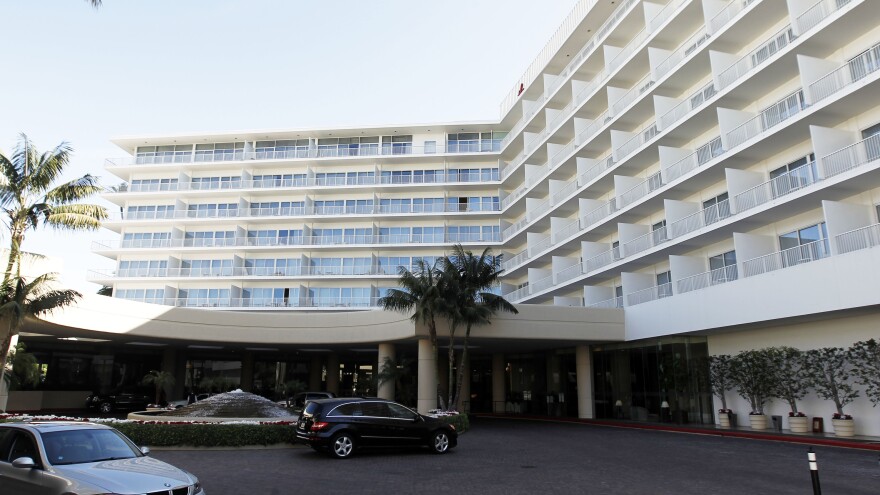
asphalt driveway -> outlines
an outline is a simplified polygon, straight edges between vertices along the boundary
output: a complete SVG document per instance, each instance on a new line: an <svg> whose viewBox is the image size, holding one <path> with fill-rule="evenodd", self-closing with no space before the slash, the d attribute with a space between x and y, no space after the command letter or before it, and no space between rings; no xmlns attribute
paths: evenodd
<svg viewBox="0 0 880 495"><path fill-rule="evenodd" d="M312 493L406 494L411 493L498 494L567 493L614 494L812 494L805 446L766 441L615 428L592 425L546 423L499 419L482 419L474 421L472 430L460 438L458 448L441 457L420 449L363 452L348 460L335 460L304 447L260 450L233 450L153 451L153 456L199 475L209 495L238 494L288 494L307 489ZM880 469L877 452L825 447L817 447L823 494L880 495Z"/></svg>

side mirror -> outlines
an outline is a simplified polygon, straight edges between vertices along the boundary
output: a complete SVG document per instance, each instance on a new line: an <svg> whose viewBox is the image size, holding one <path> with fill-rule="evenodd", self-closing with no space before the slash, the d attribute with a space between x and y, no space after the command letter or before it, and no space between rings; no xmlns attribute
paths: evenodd
<svg viewBox="0 0 880 495"><path fill-rule="evenodd" d="M148 447L144 446L143 445L140 449L141 453L145 455L149 455L150 454L150 450Z"/></svg>
<svg viewBox="0 0 880 495"><path fill-rule="evenodd" d="M13 460L12 465L15 468L32 469L36 467L34 460L30 457L21 457Z"/></svg>

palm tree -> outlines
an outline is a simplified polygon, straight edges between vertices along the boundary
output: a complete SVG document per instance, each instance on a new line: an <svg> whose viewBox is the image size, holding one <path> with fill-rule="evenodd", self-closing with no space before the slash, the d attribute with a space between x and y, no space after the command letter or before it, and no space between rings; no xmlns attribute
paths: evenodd
<svg viewBox="0 0 880 495"><path fill-rule="evenodd" d="M56 281L54 274L48 273L35 278L29 282L20 277L16 277L0 286L0 321L4 321L6 328L6 335L0 348L1 356L5 358L8 354L11 341L18 331L25 318L42 316L56 309L72 305L81 295L78 291L56 289L52 283ZM1 366L0 371L0 384L5 378L5 366Z"/></svg>
<svg viewBox="0 0 880 495"><path fill-rule="evenodd" d="M98 8L101 6L102 6L102 0L85 0L88 1L91 5L91 6L97 9Z"/></svg>
<svg viewBox="0 0 880 495"><path fill-rule="evenodd" d="M167 386L173 386L175 382L175 377L171 372L152 370L142 379L142 384L147 386L151 384L155 386L155 404L159 405L160 403L162 390Z"/></svg>
<svg viewBox="0 0 880 495"><path fill-rule="evenodd" d="M378 303L383 309L410 314L413 322L427 324L436 370L436 376L439 376L438 350L436 317L440 315L441 308L440 293L438 282L442 275L437 266L436 262L430 265L422 258L417 258L412 271L402 266L398 267L398 281L399 289L390 289L386 295L379 299ZM437 390L438 399L442 404L442 395L438 381Z"/></svg>
<svg viewBox="0 0 880 495"><path fill-rule="evenodd" d="M486 247L479 257L464 249L459 243L453 249L453 254L441 260L449 289L456 292L451 294L455 301L454 319L465 326L465 332L455 385L455 392L450 399L450 407L458 407L462 387L471 331L474 326L491 324L491 318L499 311L517 314L518 310L502 296L489 292L496 285L503 270L501 266L502 256L493 256L490 248ZM450 342L450 354L452 357L452 342Z"/></svg>
<svg viewBox="0 0 880 495"><path fill-rule="evenodd" d="M104 207L91 204L83 204L79 202L101 191L97 178L89 174L55 186L69 162L72 150L67 143L62 143L52 150L40 154L26 135L22 134L19 143L11 157L0 154L0 206L6 214L10 238L9 256L3 278L4 287L13 277L14 268L21 258L21 245L28 230L35 229L44 224L58 230L97 230L108 215Z"/></svg>
<svg viewBox="0 0 880 495"><path fill-rule="evenodd" d="M396 360L386 357L379 367L377 376L378 380L377 386L381 386L386 383L393 383L395 386L395 393L397 401L409 406L413 405L415 401L415 395L412 389L410 377L413 360L403 357Z"/></svg>

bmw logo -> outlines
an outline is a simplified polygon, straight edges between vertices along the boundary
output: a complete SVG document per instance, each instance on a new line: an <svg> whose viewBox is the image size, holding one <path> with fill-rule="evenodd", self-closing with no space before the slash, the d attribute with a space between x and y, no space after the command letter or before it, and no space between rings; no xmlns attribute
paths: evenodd
<svg viewBox="0 0 880 495"><path fill-rule="evenodd" d="M172 487L171 486L171 484L166 482L165 484L164 482L164 486L168 488Z"/></svg>

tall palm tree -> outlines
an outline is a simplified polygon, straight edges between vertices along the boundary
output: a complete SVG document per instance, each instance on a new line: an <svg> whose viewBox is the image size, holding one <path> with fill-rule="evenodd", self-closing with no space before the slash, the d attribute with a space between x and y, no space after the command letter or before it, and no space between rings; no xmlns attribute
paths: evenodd
<svg viewBox="0 0 880 495"><path fill-rule="evenodd" d="M455 319L466 328L462 345L454 394L451 394L450 407L457 407L459 403L469 345L470 334L473 327L490 324L493 316L500 311L518 314L517 309L502 296L489 292L497 284L502 271L502 256L493 256L490 248L485 248L479 257L466 250L459 244L454 246L452 255L445 257L441 260L448 287L456 292L450 294L455 302Z"/></svg>
<svg viewBox="0 0 880 495"><path fill-rule="evenodd" d="M8 355L11 341L18 331L25 318L42 316L56 309L72 305L81 295L78 291L71 290L55 289L55 274L47 273L28 281L20 277L16 277L10 281L0 286L0 322L6 335L0 349L4 358ZM1 366L0 371L0 384L5 378L5 366Z"/></svg>
<svg viewBox="0 0 880 495"><path fill-rule="evenodd" d="M436 368L436 376L439 376L437 332L436 318L441 315L441 297L438 282L442 274L438 269L437 262L429 265L423 258L417 258L414 263L412 271L402 266L398 267L398 281L399 289L390 289L386 295L378 300L379 306L386 310L394 311L411 315L411 320L415 323L422 323L427 326ZM442 403L442 396L438 380L437 391L438 400Z"/></svg>
<svg viewBox="0 0 880 495"><path fill-rule="evenodd" d="M13 277L14 268L20 261L22 243L28 230L39 228L42 224L58 230L97 230L108 215L106 209L98 205L78 203L101 191L97 178L89 174L73 180L56 185L69 161L73 149L66 143L62 143L50 151L40 153L26 135L22 134L19 143L10 158L0 153L0 206L5 214L10 238L9 255L3 279L4 287Z"/></svg>

